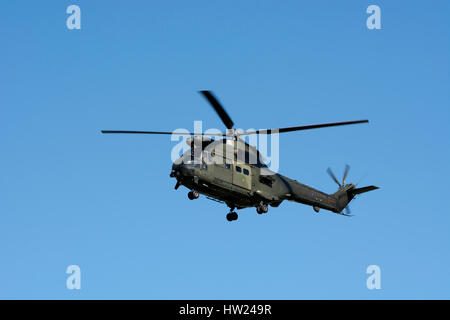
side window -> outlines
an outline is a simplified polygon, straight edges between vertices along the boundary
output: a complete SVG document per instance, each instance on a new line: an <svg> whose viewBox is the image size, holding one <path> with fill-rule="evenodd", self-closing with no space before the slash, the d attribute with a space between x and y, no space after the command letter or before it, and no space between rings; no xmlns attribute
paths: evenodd
<svg viewBox="0 0 450 320"><path fill-rule="evenodd" d="M231 166L230 164L226 163L225 166L226 169L230 170Z"/></svg>
<svg viewBox="0 0 450 320"><path fill-rule="evenodd" d="M264 184L268 186L268 187L272 187L273 180L267 176L260 175L262 176L259 177L259 181Z"/></svg>
<svg viewBox="0 0 450 320"><path fill-rule="evenodd" d="M249 175L249 171L248 170L244 168L243 171L243 172L245 175Z"/></svg>
<svg viewBox="0 0 450 320"><path fill-rule="evenodd" d="M240 166L236 166L236 171L240 173L242 172L242 170Z"/></svg>

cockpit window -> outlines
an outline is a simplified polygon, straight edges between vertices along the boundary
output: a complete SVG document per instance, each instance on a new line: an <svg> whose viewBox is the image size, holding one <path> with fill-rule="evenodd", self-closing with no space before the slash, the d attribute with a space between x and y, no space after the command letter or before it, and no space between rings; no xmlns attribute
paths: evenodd
<svg viewBox="0 0 450 320"><path fill-rule="evenodd" d="M181 163L185 164L186 165L190 165L196 167L200 167L200 163L199 159L194 159L191 155L190 149L189 151L185 152L181 158L177 159L176 163L180 164Z"/></svg>
<svg viewBox="0 0 450 320"><path fill-rule="evenodd" d="M245 175L249 175L249 171L248 170L244 168L243 171L243 172Z"/></svg>
<svg viewBox="0 0 450 320"><path fill-rule="evenodd" d="M237 172L241 172L242 170L240 166L236 166L236 170Z"/></svg>

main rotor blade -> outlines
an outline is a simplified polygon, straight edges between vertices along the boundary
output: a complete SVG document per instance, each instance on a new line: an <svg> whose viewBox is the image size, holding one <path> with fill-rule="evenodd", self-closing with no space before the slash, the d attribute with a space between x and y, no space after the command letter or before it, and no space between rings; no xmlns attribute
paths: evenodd
<svg viewBox="0 0 450 320"><path fill-rule="evenodd" d="M225 136L227 135L222 133L220 134L200 133L196 133L188 132L190 133L176 132L170 132L150 131L136 131L116 130L102 130L101 132L104 134L149 134L170 135L181 135L202 136Z"/></svg>
<svg viewBox="0 0 450 320"><path fill-rule="evenodd" d="M347 163L344 170L344 173L343 178L342 185L345 185L345 181L349 171L350 167Z"/></svg>
<svg viewBox="0 0 450 320"><path fill-rule="evenodd" d="M243 135L258 134L262 133L263 134L270 134L274 133L275 130L279 133L297 131L314 129L318 128L322 128L336 126L350 125L353 124L366 123L370 122L367 120L359 120L355 121L338 122L332 123L327 123L311 125L301 126L272 129L257 130L241 133L238 135Z"/></svg>
<svg viewBox="0 0 450 320"><path fill-rule="evenodd" d="M334 181L337 185L338 184L339 187L341 187L341 185L337 178L335 176L332 170L330 169L332 168L328 168L327 171L327 172Z"/></svg>
<svg viewBox="0 0 450 320"><path fill-rule="evenodd" d="M210 91L203 90L198 92L203 95L208 101L212 106L225 125L227 129L232 129L234 125L233 121L231 119L223 107L219 102L217 99Z"/></svg>

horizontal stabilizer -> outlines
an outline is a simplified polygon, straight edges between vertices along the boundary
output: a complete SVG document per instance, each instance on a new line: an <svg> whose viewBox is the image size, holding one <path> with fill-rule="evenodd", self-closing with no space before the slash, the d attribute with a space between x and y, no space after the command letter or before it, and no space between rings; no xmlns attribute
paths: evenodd
<svg viewBox="0 0 450 320"><path fill-rule="evenodd" d="M380 188L376 186L365 186L367 187L358 188L351 190L351 193L354 194L354 195L363 193L378 189Z"/></svg>

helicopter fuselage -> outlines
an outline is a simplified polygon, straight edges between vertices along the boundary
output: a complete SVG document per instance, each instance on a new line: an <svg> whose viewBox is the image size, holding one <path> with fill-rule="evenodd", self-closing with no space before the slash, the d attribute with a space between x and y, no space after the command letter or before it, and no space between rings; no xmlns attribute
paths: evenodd
<svg viewBox="0 0 450 320"><path fill-rule="evenodd" d="M231 160L217 154L213 156L208 151L202 150L201 156L195 159L191 156L191 152L187 152L173 164L170 176L177 179L176 189L181 185L189 189L204 195L214 200L226 203L232 210L253 207L258 209L262 206L278 207L285 199L311 206L318 212L320 208L338 213L346 206L350 199L344 198L342 193L328 194L277 173L271 171L261 163L253 164L238 161L235 157Z"/></svg>
<svg viewBox="0 0 450 320"><path fill-rule="evenodd" d="M279 174L268 175L261 175L261 169L251 165L237 162L229 165L209 164L202 163L201 165L187 164L173 165L171 176L177 178L178 186L182 185L191 190L195 190L204 195L225 203L231 208L235 208L239 209L251 207L258 207L262 203L267 204L273 207L278 207L282 201L287 200L293 201L314 207L328 210L336 213L340 212L345 205L341 208L339 200L335 195L330 195L303 184ZM243 173L244 168L248 174Z"/></svg>

